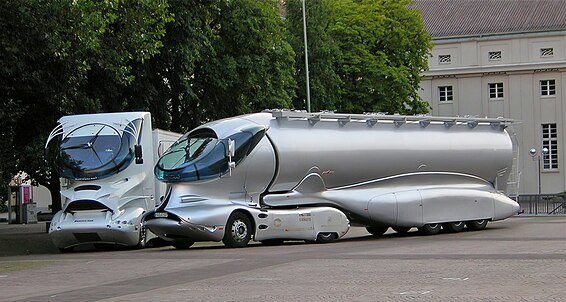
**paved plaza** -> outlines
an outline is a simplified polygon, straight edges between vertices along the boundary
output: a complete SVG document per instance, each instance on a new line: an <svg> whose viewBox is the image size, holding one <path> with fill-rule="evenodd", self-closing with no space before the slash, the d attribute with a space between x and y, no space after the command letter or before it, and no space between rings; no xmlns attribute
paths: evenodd
<svg viewBox="0 0 566 302"><path fill-rule="evenodd" d="M107 302L130 301L427 301L566 301L566 216L551 217L519 217L489 224L485 231L421 236L414 232L404 237L390 231L382 238L371 237L363 228L353 227L344 239L328 244L309 244L297 241L278 246L266 246L256 244L240 249L228 249L217 243L199 243L189 250L179 250L169 247L152 248L141 250L94 251L86 249L74 253L62 254L51 244L45 232L45 222L34 225L0 225L0 301L102 301Z"/></svg>

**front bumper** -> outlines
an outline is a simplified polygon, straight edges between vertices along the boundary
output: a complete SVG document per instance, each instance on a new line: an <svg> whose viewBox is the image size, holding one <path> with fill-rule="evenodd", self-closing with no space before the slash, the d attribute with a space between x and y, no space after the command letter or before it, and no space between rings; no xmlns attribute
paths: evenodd
<svg viewBox="0 0 566 302"><path fill-rule="evenodd" d="M140 235L140 228L139 224L132 225L128 224L113 224L109 221L78 222L72 221L67 221L59 222L53 221L50 226L49 231L49 236L54 244L58 248L66 248L83 244L94 243L103 243L116 244L126 246L135 246L139 243Z"/></svg>
<svg viewBox="0 0 566 302"><path fill-rule="evenodd" d="M173 218L156 218L145 219L144 226L159 237L168 241L182 240L203 241L221 241L224 235L224 226L207 226L191 223L183 219L177 217Z"/></svg>

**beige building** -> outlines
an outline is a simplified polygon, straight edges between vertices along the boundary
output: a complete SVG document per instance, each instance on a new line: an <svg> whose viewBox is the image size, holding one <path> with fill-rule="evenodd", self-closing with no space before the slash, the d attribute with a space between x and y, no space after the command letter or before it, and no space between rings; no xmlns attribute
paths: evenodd
<svg viewBox="0 0 566 302"><path fill-rule="evenodd" d="M423 99L430 103L433 115L448 116L505 117L521 121L514 127L518 144L516 159L518 169L511 180L517 180L518 194L559 193L566 191L566 93L563 89L566 85L566 2L562 0L541 0L537 1L513 0L416 0L412 7L421 11L425 27L433 38L434 46L429 62L429 71L424 73L420 94ZM537 152L534 157L528 153L533 147Z"/></svg>

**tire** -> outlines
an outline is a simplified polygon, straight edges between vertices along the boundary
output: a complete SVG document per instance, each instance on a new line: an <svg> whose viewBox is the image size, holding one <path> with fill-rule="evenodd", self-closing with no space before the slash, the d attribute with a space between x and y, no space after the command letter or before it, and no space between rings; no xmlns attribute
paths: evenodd
<svg viewBox="0 0 566 302"><path fill-rule="evenodd" d="M147 232L146 228L143 226L141 226L139 232L139 240L136 246L134 247L137 249L141 249L145 248L146 244L146 240Z"/></svg>
<svg viewBox="0 0 566 302"><path fill-rule="evenodd" d="M387 226L370 226L365 229L371 234L374 236L381 236L387 231L389 227Z"/></svg>
<svg viewBox="0 0 566 302"><path fill-rule="evenodd" d="M404 235L402 234L407 234L409 232L412 227L392 227L393 230L399 234Z"/></svg>
<svg viewBox="0 0 566 302"><path fill-rule="evenodd" d="M466 224L467 228L473 231L476 231L485 229L487 225L488 221L489 220L484 219L483 220L479 220L471 221L466 222Z"/></svg>
<svg viewBox="0 0 566 302"><path fill-rule="evenodd" d="M174 241L170 244L177 249L189 249L195 242L191 240L180 240L176 241Z"/></svg>
<svg viewBox="0 0 566 302"><path fill-rule="evenodd" d="M450 223L446 223L442 224L442 228L447 232L452 233L456 233L460 232L464 229L465 225L465 223L463 222L448 222Z"/></svg>
<svg viewBox="0 0 566 302"><path fill-rule="evenodd" d="M251 232L252 230L250 221L247 215L243 213L239 212L234 212L229 218L225 229L225 233L222 241L226 247L233 248L239 248L247 246L251 238Z"/></svg>
<svg viewBox="0 0 566 302"><path fill-rule="evenodd" d="M70 253L74 251L74 247L72 245L71 247L61 248L59 248L59 251L62 253Z"/></svg>
<svg viewBox="0 0 566 302"><path fill-rule="evenodd" d="M441 224L435 223L431 224L427 224L419 228L420 233L424 235L434 235L439 233L441 229Z"/></svg>
<svg viewBox="0 0 566 302"><path fill-rule="evenodd" d="M338 240L338 235L335 233L330 233L320 232L322 233L318 233L316 241L316 243L329 243L335 241L337 238Z"/></svg>

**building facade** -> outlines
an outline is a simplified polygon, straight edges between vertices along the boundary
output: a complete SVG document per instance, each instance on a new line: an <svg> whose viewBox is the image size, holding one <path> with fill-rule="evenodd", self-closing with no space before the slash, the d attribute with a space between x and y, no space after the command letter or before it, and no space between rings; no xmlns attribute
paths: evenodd
<svg viewBox="0 0 566 302"><path fill-rule="evenodd" d="M421 11L425 27L433 38L434 47L429 60L429 67L421 84L420 96L431 105L431 115L445 116L505 117L519 121L513 127L518 145L515 160L516 170L511 174L510 194L552 194L566 191L566 91L566 5L564 1L460 0L416 0L411 7Z"/></svg>

